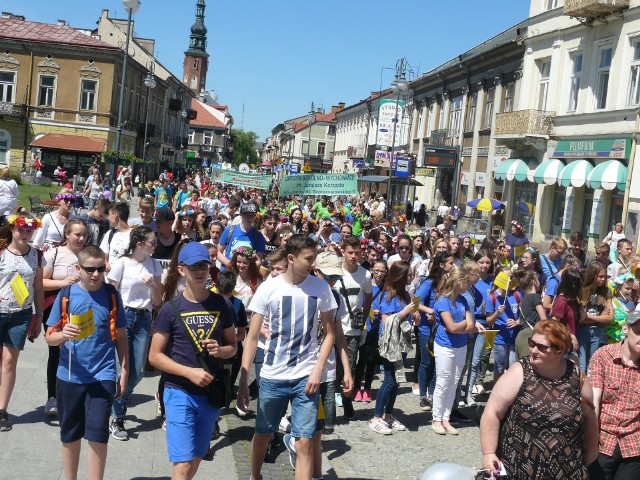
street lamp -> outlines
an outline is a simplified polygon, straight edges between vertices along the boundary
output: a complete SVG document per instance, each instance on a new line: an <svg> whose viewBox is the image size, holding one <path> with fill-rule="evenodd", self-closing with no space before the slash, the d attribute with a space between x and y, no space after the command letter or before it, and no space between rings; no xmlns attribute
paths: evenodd
<svg viewBox="0 0 640 480"><path fill-rule="evenodd" d="M186 125L188 113L186 109L181 110L182 124L180 128L180 143L182 162L184 165L185 171L186 169L186 164L185 149L183 139L184 141L183 130L185 125ZM188 141L187 144L188 146Z"/></svg>
<svg viewBox="0 0 640 480"><path fill-rule="evenodd" d="M406 58L401 58L396 64L396 69L395 78L391 86L391 90L396 93L395 112L393 123L393 130L391 151L391 155L389 161L389 170L387 190L387 198L388 218L391 219L393 215L393 206L392 186L391 181L393 172L392 171L392 162L394 157L397 126L398 122L402 120L402 115L398 116L399 108L400 95L407 95L410 91L408 82L406 79L406 72L407 62Z"/></svg>
<svg viewBox="0 0 640 480"><path fill-rule="evenodd" d="M147 144L148 130L148 121L149 117L150 105L151 90L155 88L157 84L153 74L154 66L151 62L147 76L144 81L144 83L148 90L147 93L147 100L145 120L145 127L143 149L143 161L146 161Z"/></svg>
<svg viewBox="0 0 640 480"><path fill-rule="evenodd" d="M118 111L118 117L116 133L116 138L115 151L119 153L121 145L122 123L126 74L128 59L128 51L131 32L132 15L137 12L141 4L140 0L121 0L128 14L128 19L122 72L121 85L119 94Z"/></svg>

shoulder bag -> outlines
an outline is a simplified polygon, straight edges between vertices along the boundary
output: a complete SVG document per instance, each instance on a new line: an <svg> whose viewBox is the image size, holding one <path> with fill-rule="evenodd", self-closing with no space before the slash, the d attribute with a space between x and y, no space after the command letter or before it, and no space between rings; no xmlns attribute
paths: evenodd
<svg viewBox="0 0 640 480"><path fill-rule="evenodd" d="M365 322L363 311L359 310L353 311L349 301L347 289L342 278L340 279L341 287L341 293L345 300L349 314L350 318L350 327L353 329L357 329L359 330L364 328Z"/></svg>

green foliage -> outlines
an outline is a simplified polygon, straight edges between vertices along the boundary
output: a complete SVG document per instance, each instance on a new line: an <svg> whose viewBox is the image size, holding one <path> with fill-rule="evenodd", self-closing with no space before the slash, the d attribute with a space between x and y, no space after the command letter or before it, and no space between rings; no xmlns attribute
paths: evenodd
<svg viewBox="0 0 640 480"><path fill-rule="evenodd" d="M250 131L246 132L244 130L232 129L231 134L231 145L233 149L233 158L232 163L237 166L242 163L254 164L258 163L258 156L255 147L256 143L258 140L258 135L254 132Z"/></svg>
<svg viewBox="0 0 640 480"><path fill-rule="evenodd" d="M21 176L19 174L15 173L11 173L10 176L18 185L22 185L23 184L23 180Z"/></svg>
<svg viewBox="0 0 640 480"><path fill-rule="evenodd" d="M130 162L128 164L137 163L145 163L147 164L154 163L150 160L144 161L144 160L136 156L132 153L128 152L120 152L113 150L106 150L101 153L105 159L118 159L122 163Z"/></svg>

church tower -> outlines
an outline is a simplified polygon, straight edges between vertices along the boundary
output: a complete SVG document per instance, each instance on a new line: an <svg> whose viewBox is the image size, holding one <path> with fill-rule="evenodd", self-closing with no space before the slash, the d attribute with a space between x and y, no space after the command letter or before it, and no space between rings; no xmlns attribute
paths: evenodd
<svg viewBox="0 0 640 480"><path fill-rule="evenodd" d="M206 51L207 41L207 29L204 23L205 0L197 0L195 22L191 28L189 48L185 53L183 69L184 74L183 83L197 95L205 91L206 78L208 66L208 59L209 55Z"/></svg>

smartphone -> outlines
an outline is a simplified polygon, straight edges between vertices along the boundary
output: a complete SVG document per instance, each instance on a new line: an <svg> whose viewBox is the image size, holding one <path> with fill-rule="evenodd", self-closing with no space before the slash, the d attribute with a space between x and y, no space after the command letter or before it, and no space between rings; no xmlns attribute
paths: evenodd
<svg viewBox="0 0 640 480"><path fill-rule="evenodd" d="M417 296L412 298L412 302L414 305L413 312L417 311L421 302L421 297L419 296Z"/></svg>

